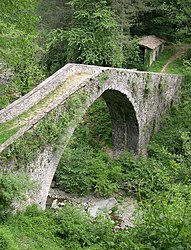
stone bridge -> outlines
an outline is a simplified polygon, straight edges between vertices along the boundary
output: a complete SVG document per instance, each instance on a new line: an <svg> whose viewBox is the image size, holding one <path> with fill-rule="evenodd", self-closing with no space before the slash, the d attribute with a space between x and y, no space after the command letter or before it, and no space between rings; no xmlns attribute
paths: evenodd
<svg viewBox="0 0 191 250"><path fill-rule="evenodd" d="M52 179L66 146L76 127L83 118L83 116L96 99L102 96L108 107L111 116L112 128L113 154L116 155L126 149L133 151L138 155L146 153L146 148L153 133L159 129L161 120L165 112L172 103L177 98L181 83L183 77L176 75L162 74L147 72L141 72L133 70L83 65L72 64L67 64L43 82L30 92L13 103L6 108L0 111L0 161L1 171L8 171L6 170L25 172L38 183L38 189L32 193L31 199L28 199L28 204L35 203L44 208Z"/></svg>

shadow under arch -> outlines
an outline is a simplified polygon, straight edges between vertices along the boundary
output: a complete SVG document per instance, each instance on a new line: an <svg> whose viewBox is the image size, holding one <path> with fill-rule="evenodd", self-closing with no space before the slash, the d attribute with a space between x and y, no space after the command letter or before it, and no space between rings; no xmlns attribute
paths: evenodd
<svg viewBox="0 0 191 250"><path fill-rule="evenodd" d="M34 165L36 166L35 171L31 173L31 178L36 180L39 185L40 189L37 191L33 201L28 203L35 203L44 210L46 207L46 203L51 184L57 168L64 153L65 148L77 127L79 125L88 109L99 97L102 97L106 103L108 107L111 119L112 131L112 138L114 150L113 151L113 155L114 157L118 155L127 149L136 153L139 153L139 126L137 118L135 109L132 103L129 99L127 95L118 90L113 90L109 89L101 90L100 89L95 93L94 91L92 95L84 95L84 92L81 92L82 94L78 102L75 103L73 107L69 109L70 105L64 103L63 107L59 106L57 110L58 114L65 112L67 113L71 111L71 118L66 128L66 133L61 133L58 139L56 148L51 146L43 149L36 160L39 165ZM79 96L79 92L75 94ZM73 114L73 110L75 110L75 114Z"/></svg>
<svg viewBox="0 0 191 250"><path fill-rule="evenodd" d="M112 131L113 151L113 157L117 156L125 150L129 150L138 153L139 137L139 129L138 122L136 116L136 112L132 104L126 95L121 92L117 90L109 90L104 91L103 93L93 100L86 110L84 110L83 116L88 113L88 109L92 107L96 101L100 98L105 102L108 108L104 110L104 112L109 112L108 116L110 116L111 122ZM70 138L72 137L76 130L78 126L84 124L78 123L71 134ZM64 152L58 164L58 169L60 164L62 161L62 157L64 157ZM47 193L46 206L49 201ZM54 174L54 181L59 177L59 173L56 178ZM103 110L99 111L103 112ZM98 122L97 120L94 122Z"/></svg>
<svg viewBox="0 0 191 250"><path fill-rule="evenodd" d="M129 100L126 95L116 90L107 90L100 96L102 96L108 106L111 118L112 128L112 140L114 148L114 157L118 155L126 149L135 153L138 153L139 141L139 128L138 121L136 115L136 113L132 104Z"/></svg>

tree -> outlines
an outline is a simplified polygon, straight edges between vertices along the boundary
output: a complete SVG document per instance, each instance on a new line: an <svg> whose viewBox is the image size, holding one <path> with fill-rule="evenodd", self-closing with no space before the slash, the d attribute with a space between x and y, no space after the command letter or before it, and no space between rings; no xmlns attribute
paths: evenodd
<svg viewBox="0 0 191 250"><path fill-rule="evenodd" d="M123 35L130 35L130 30L131 26L136 24L137 20L137 15L138 17L139 12L144 12L148 11L149 7L146 4L147 0L111 0L109 1L113 11L117 16L118 20L120 24L121 30Z"/></svg>
<svg viewBox="0 0 191 250"><path fill-rule="evenodd" d="M0 4L1 11L0 14L0 49L1 63L2 63L12 70L13 76L13 80L11 85L10 83L10 88L17 92L17 96L22 95L26 93L34 86L35 86L42 77L42 71L39 66L40 56L41 50L38 45L38 34L37 30L38 16L37 17L36 12L38 1L22 0L13 1L11 0L2 0ZM12 93L13 95L11 99L15 98L14 93Z"/></svg>
<svg viewBox="0 0 191 250"><path fill-rule="evenodd" d="M40 2L38 8L38 12L41 17L40 24L40 28L43 32L47 33L47 31L49 32L53 29L63 29L67 27L70 24L73 13L72 14L72 9L68 3L71 0L47 0L45 1L43 0L38 1Z"/></svg>
<svg viewBox="0 0 191 250"><path fill-rule="evenodd" d="M138 16L139 21L139 25L134 27L133 33L138 35L149 34L155 34L159 36L175 42L187 41L189 42L191 35L191 28L190 24L191 20L191 11L190 13L191 5L191 0L165 0L167 1L159 0L148 1L148 6L150 7L150 11L145 14L144 12L140 13L139 18Z"/></svg>
<svg viewBox="0 0 191 250"><path fill-rule="evenodd" d="M131 39L128 43L123 46L124 56L123 64L123 68L135 68L139 70L144 70L145 68L143 62L142 54L140 48L138 44L138 40L135 36L135 38Z"/></svg>
<svg viewBox="0 0 191 250"><path fill-rule="evenodd" d="M120 43L120 32L118 24L111 10L107 5L107 2L103 0L101 1L91 0L75 0L71 2L74 10L74 16L73 20L72 27L66 31L66 38L68 43L67 48L67 55L68 61L89 64L120 67L122 64L122 57L119 45Z"/></svg>
<svg viewBox="0 0 191 250"><path fill-rule="evenodd" d="M139 53L135 43L134 44L134 39L132 42L131 39L131 27L137 25L138 20L137 18L139 13L142 12L146 13L149 9L149 8L146 4L146 0L109 0L109 4L111 5L112 10L115 14L117 17L118 22L120 27L121 35L121 40L120 45L122 56L123 65L126 67L128 65L131 67L136 67L140 66L140 62L137 61L137 59L140 61L139 57L137 53ZM133 58L130 58L130 54L132 54ZM128 62L129 58L130 60L132 62ZM133 63L134 58L135 62Z"/></svg>

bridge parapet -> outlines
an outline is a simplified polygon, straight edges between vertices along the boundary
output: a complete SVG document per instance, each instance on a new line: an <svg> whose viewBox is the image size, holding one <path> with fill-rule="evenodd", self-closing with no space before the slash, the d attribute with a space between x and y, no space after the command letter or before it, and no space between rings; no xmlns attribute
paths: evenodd
<svg viewBox="0 0 191 250"><path fill-rule="evenodd" d="M67 64L62 68L46 79L40 84L31 91L8 106L7 108L0 110L0 124L10 120L19 115L33 106L48 95L50 93L56 89L59 85L69 77L75 74L80 73L85 73L94 74L100 71L102 67L96 66L81 65L75 64Z"/></svg>

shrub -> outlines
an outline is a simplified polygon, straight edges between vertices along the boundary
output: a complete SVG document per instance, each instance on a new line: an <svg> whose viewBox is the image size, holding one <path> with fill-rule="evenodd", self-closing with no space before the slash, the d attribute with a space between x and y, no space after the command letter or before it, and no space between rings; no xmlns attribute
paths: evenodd
<svg viewBox="0 0 191 250"><path fill-rule="evenodd" d="M86 214L79 210L78 208L70 206L65 206L56 216L56 221L59 226L60 230L59 230L58 234L63 240L65 249L104 249L110 249L109 247L112 242L113 234L113 230L112 232L113 225L107 217L101 216L95 220L91 218Z"/></svg>
<svg viewBox="0 0 191 250"><path fill-rule="evenodd" d="M113 164L108 155L103 150L103 145L111 145L111 124L110 117L108 113L108 109L105 103L102 99L98 99L88 111L87 115L84 118L84 122L76 130L73 135L69 145L67 147L61 160L58 168L56 174L59 180L59 186L66 191L69 192L81 194L86 194L93 191L98 195L107 196L117 190L118 183L121 178L121 168L118 164ZM102 114L100 118L100 113Z"/></svg>
<svg viewBox="0 0 191 250"><path fill-rule="evenodd" d="M148 202L144 203L144 207L140 211L138 220L135 228L134 229L134 240L137 238L143 247L139 249L155 249L159 250L166 249L190 249L191 241L191 232L190 225L191 211L190 207L191 203L191 191L190 187L181 185L174 185L171 192L166 192L159 195L153 195L153 200Z"/></svg>
<svg viewBox="0 0 191 250"><path fill-rule="evenodd" d="M139 199L146 198L150 198L154 192L169 190L170 186L171 177L165 166L161 162L156 160L153 158L146 159L146 158L135 159L135 157L132 153L126 152L123 156L118 159L121 165L123 173L123 180L121 184L121 187L126 190L127 194L136 194Z"/></svg>
<svg viewBox="0 0 191 250"><path fill-rule="evenodd" d="M9 229L5 227L1 226L0 227L0 249L3 250L19 250L19 249L18 245Z"/></svg>
<svg viewBox="0 0 191 250"><path fill-rule="evenodd" d="M104 153L99 152L95 153L91 147L82 145L80 148L78 144L78 148L68 148L65 152L64 156L59 166L56 174L59 180L59 184L61 188L68 192L76 193L81 194L87 194L91 191L95 191L99 195L103 196L107 196L111 194L117 190L118 182L120 178L121 174L121 168L118 166L111 163L108 156Z"/></svg>
<svg viewBox="0 0 191 250"><path fill-rule="evenodd" d="M31 188L35 186L30 182L26 174L16 174L9 172L4 173L0 174L0 215L2 216L8 212L9 212L12 206L11 206L13 201L20 202L20 203L25 200L25 196L26 190Z"/></svg>
<svg viewBox="0 0 191 250"><path fill-rule="evenodd" d="M145 68L144 63L143 65L143 60L142 56L141 51L138 44L138 40L137 38L133 38L128 44L124 45L124 53L123 58L124 56L123 63L123 67L126 68L135 68L139 70L144 70Z"/></svg>

